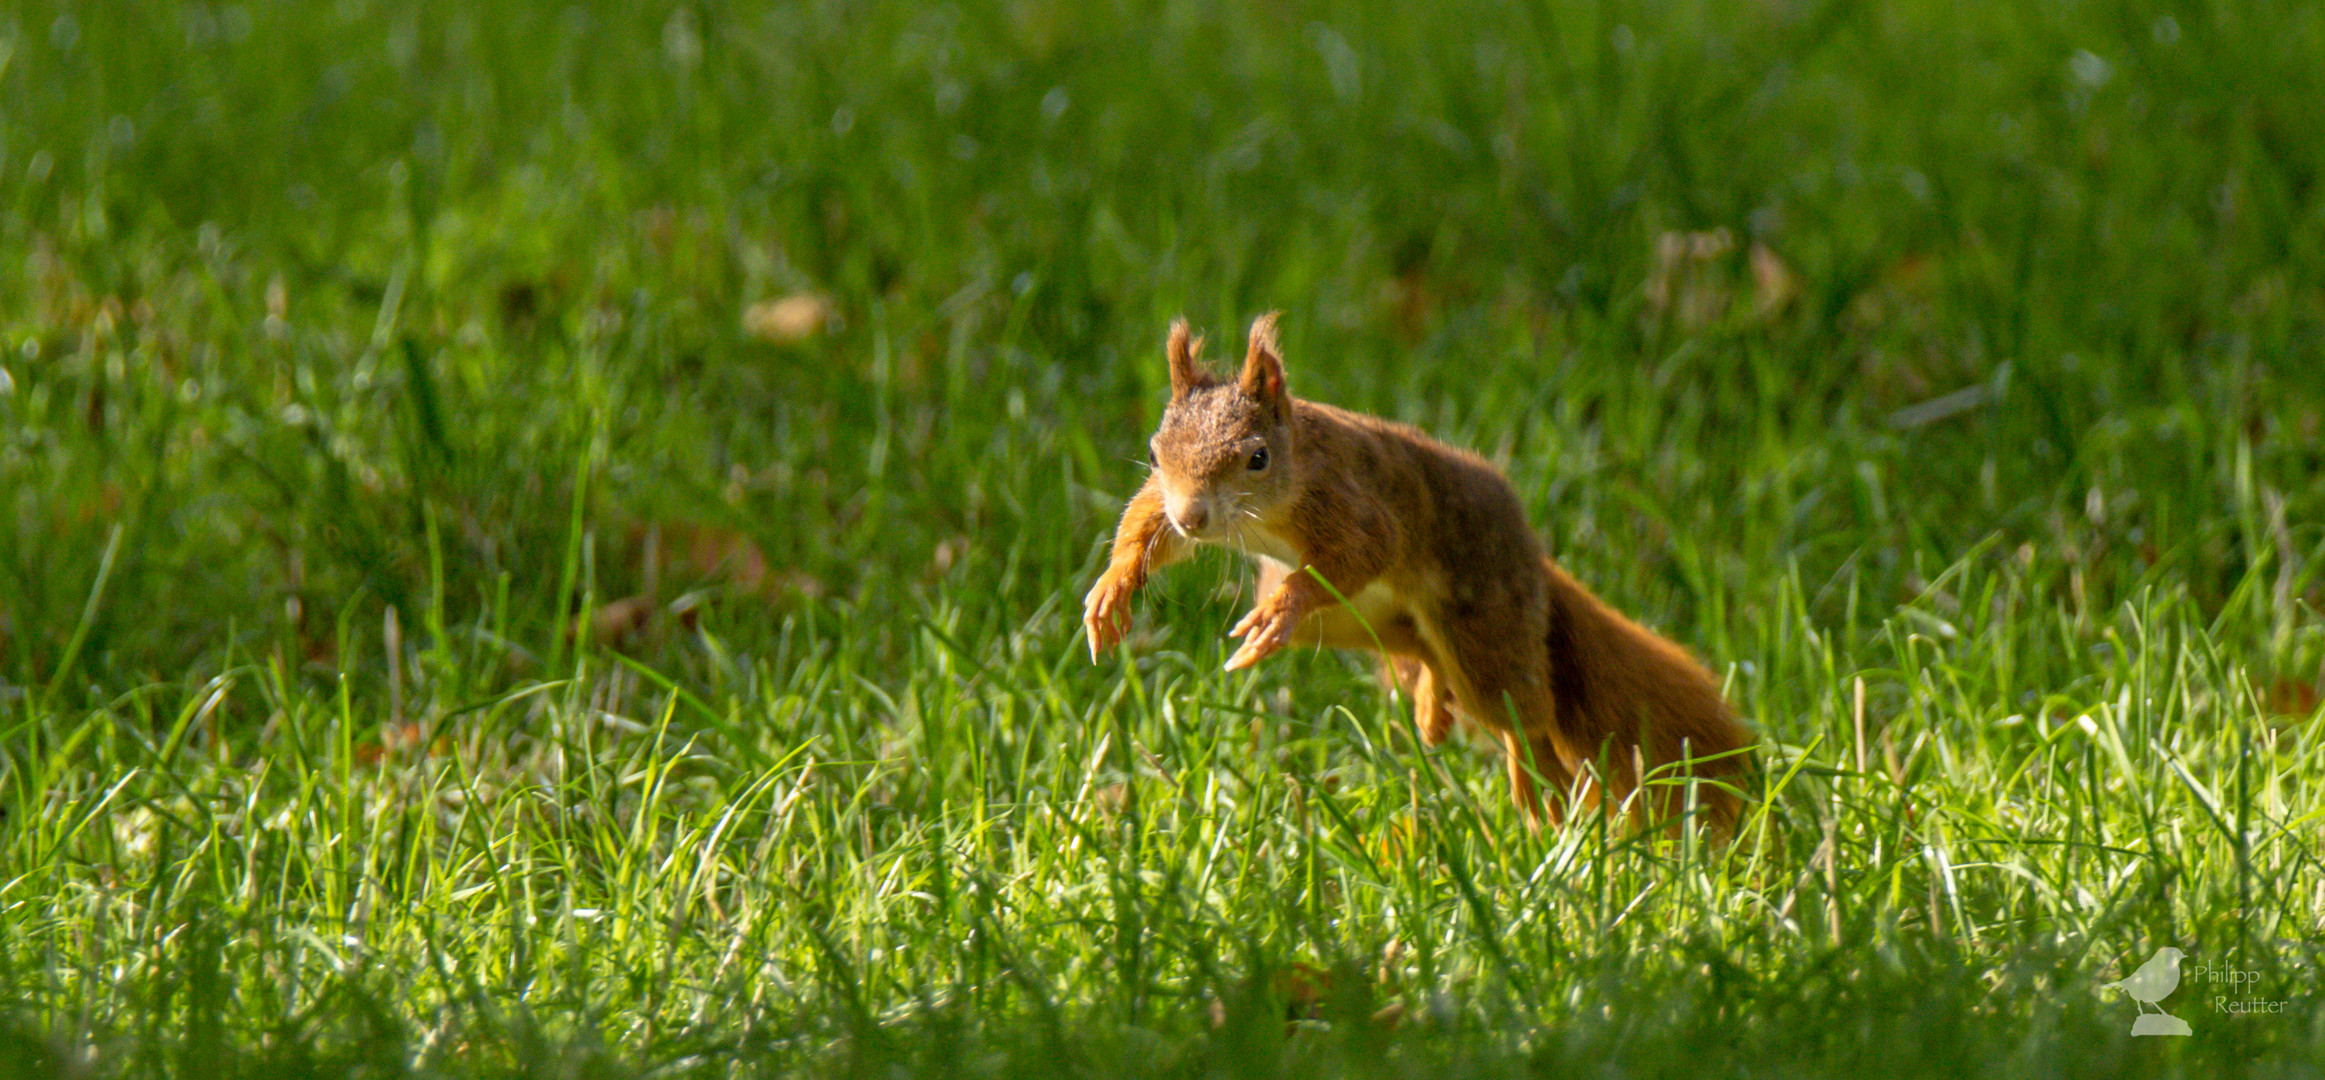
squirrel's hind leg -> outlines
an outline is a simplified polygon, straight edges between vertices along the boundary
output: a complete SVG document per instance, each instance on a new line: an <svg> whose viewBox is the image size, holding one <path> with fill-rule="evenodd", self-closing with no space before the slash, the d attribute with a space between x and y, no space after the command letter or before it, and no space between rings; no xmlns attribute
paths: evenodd
<svg viewBox="0 0 2325 1080"><path fill-rule="evenodd" d="M1416 732L1422 744L1432 747L1442 744L1449 735L1454 719L1451 691L1442 684L1430 663L1417 656L1392 654L1382 658L1382 680L1399 688L1413 701Z"/></svg>
<svg viewBox="0 0 2325 1080"><path fill-rule="evenodd" d="M1529 736L1516 731L1506 730L1501 732L1513 798L1530 824L1556 826L1565 820L1568 810L1567 801L1574 792L1573 775L1562 759L1552 737L1542 732ZM1543 787L1549 788L1545 798Z"/></svg>
<svg viewBox="0 0 2325 1080"><path fill-rule="evenodd" d="M1548 655L1538 644L1547 632L1548 606L1544 599L1516 587L1508 591L1473 591L1453 599L1417 627L1439 661L1430 668L1450 690L1462 714L1499 735L1504 745L1513 797L1532 824L1563 820L1558 806L1544 807L1540 785L1554 787L1560 803L1571 785L1573 764L1557 733L1559 720Z"/></svg>

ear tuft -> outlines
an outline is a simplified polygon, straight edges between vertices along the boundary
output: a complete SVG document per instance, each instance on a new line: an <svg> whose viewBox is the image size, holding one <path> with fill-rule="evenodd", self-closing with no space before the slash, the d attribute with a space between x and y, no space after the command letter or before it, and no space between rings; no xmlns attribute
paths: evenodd
<svg viewBox="0 0 2325 1080"><path fill-rule="evenodd" d="M1193 390L1213 385L1215 379L1201 367L1198 359L1203 343L1202 337L1193 335L1185 319L1180 317L1171 324L1166 352L1168 359L1173 401L1180 400Z"/></svg>
<svg viewBox="0 0 2325 1080"><path fill-rule="evenodd" d="M1253 323L1249 334L1247 356L1238 384L1244 392L1279 414L1289 411L1289 403L1276 327L1280 312L1269 312L1258 317Z"/></svg>

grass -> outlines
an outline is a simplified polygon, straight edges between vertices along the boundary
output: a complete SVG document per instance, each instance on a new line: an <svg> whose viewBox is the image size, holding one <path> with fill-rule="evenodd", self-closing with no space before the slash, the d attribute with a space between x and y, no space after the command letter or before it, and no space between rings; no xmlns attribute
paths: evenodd
<svg viewBox="0 0 2325 1080"><path fill-rule="evenodd" d="M1547 8L793 5L378 5L18 5L0 17L0 988L0 1072L64 1076L1331 1075L2317 1075L2325 663L2325 187L2325 18L2311 5L1605 3ZM1235 678L1217 672L1248 579L1221 556L1170 571L1147 593L1129 650L1089 664L1074 617L1163 396L1162 327L1182 312L1225 341L1256 311L1283 307L1294 392L1411 421L1502 461L1560 558L1600 593L1706 656L1765 742L1759 808L1730 847L1520 826L1482 746L1424 751L1354 657L1289 654ZM2187 949L2186 1040L2132 1039L2132 1003L2101 989L2165 944ZM2284 1002L2279 1013L2213 1012L2214 997Z"/></svg>

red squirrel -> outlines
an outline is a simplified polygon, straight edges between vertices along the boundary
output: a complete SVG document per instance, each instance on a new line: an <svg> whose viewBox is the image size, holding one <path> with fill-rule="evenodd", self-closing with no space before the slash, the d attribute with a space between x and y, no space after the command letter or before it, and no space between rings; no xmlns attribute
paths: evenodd
<svg viewBox="0 0 2325 1080"><path fill-rule="evenodd" d="M1240 671L1293 643L1379 651L1383 678L1412 696L1418 737L1431 746L1443 741L1458 716L1496 735L1505 749L1511 793L1530 823L1563 821L1570 799L1594 803L1601 781L1616 800L1632 794L1642 759L1651 780L1730 779L1743 769L1751 737L1735 720L1712 675L1678 646L1622 616L1561 570L1529 526L1515 490L1487 461L1406 426L1289 395L1272 312L1253 322L1240 377L1223 380L1198 363L1201 342L1181 319L1170 327L1167 350L1172 395L1151 444L1152 472L1122 513L1107 567L1085 598L1084 624L1094 660L1128 631L1131 598L1155 569L1184 557L1198 543L1230 545L1253 554L1259 565L1259 601L1228 633L1242 642L1225 666ZM1694 784L1707 824L1725 835L1735 826L1740 801L1729 783ZM1687 783L1654 784L1634 806L1642 820L1669 821L1685 811Z"/></svg>

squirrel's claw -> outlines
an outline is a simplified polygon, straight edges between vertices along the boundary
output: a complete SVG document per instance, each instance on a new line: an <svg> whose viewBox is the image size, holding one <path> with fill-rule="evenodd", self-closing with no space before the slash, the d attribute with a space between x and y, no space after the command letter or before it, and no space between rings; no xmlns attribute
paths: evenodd
<svg viewBox="0 0 2325 1080"><path fill-rule="evenodd" d="M1243 644L1225 663L1224 671L1236 671L1251 667L1283 647L1284 640L1272 637L1256 636Z"/></svg>
<svg viewBox="0 0 2325 1080"><path fill-rule="evenodd" d="M1243 638L1258 622L1262 617L1263 608L1255 608L1240 619L1228 632L1228 636L1234 638Z"/></svg>
<svg viewBox="0 0 2325 1080"><path fill-rule="evenodd" d="M1120 635L1110 614L1101 614L1094 609L1085 613L1083 621L1092 661L1098 662L1103 652L1117 641Z"/></svg>
<svg viewBox="0 0 2325 1080"><path fill-rule="evenodd" d="M1235 671L1251 667L1288 644L1297 618L1275 605L1263 605L1245 616L1230 632L1230 636L1245 638L1244 643L1226 662L1224 670Z"/></svg>
<svg viewBox="0 0 2325 1080"><path fill-rule="evenodd" d="M1120 579L1110 575L1103 578L1092 588L1085 601L1084 625L1093 662L1097 662L1105 650L1117 643L1127 634L1131 624L1131 617L1127 602L1131 589Z"/></svg>

